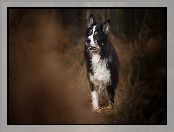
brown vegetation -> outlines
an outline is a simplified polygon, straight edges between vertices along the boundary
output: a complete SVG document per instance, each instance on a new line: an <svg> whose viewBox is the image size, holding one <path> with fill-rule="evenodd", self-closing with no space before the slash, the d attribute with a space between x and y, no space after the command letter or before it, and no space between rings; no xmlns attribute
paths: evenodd
<svg viewBox="0 0 174 132"><path fill-rule="evenodd" d="M116 93L114 109L112 112L100 113L91 112L90 103L90 89L87 81L83 56L84 34L74 32L74 34L78 34L80 36L75 36L65 25L62 20L63 18L61 12L49 10L9 10L9 87L8 124L98 124L102 123L107 124L165 124L166 122L166 49L166 38L159 34L153 38L149 38L141 44L139 43L143 40L125 41L113 33L110 33L110 39L118 54L120 62L120 79L118 88Z"/></svg>

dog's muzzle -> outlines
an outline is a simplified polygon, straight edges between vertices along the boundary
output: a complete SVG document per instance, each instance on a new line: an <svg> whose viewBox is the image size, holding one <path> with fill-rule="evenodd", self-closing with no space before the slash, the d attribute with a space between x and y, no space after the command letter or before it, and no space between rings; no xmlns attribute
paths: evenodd
<svg viewBox="0 0 174 132"><path fill-rule="evenodd" d="M100 49L98 45L99 44L93 43L92 44L90 39L88 39L86 40L86 44L87 46L89 51L94 52L98 52Z"/></svg>
<svg viewBox="0 0 174 132"><path fill-rule="evenodd" d="M96 44L92 46L89 44L88 46L88 50L92 52L93 53L95 53L99 51L100 49L98 45Z"/></svg>
<svg viewBox="0 0 174 132"><path fill-rule="evenodd" d="M98 48L93 46L89 46L89 50L92 51L97 51L98 49Z"/></svg>

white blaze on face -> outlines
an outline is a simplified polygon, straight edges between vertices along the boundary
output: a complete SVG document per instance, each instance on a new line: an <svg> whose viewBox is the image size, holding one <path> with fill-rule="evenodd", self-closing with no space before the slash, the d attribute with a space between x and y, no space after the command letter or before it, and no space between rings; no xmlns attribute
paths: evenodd
<svg viewBox="0 0 174 132"><path fill-rule="evenodd" d="M93 109L94 111L98 109L99 107L99 100L97 92L94 90L95 91L91 92L92 99L92 103Z"/></svg>
<svg viewBox="0 0 174 132"><path fill-rule="evenodd" d="M96 26L93 26L93 30L92 35L91 35L87 38L91 40L90 44L92 45L90 46L96 46L95 42L94 41L94 36L93 38L94 34L95 30L96 30Z"/></svg>

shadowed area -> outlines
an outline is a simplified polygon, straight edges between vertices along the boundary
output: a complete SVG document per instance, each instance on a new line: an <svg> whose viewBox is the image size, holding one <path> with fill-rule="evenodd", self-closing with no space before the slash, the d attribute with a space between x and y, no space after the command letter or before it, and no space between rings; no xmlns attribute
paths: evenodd
<svg viewBox="0 0 174 132"><path fill-rule="evenodd" d="M166 56L166 50L167 46L166 39L166 14L165 10L143 10L139 11L133 10L118 10L111 10L67 9L53 10L45 9L9 9L9 50L8 54L9 58L9 71L8 80L9 78L8 98L9 102L8 107L8 124L138 124L164 124L167 122L166 117L167 112L166 107L166 65L167 61ZM107 17L111 17L111 28L110 39L118 54L120 62L120 76L118 88L116 92L114 110L111 112L99 113L93 112L90 106L90 89L86 75L83 54L83 50L85 41L86 19L91 12L98 16L97 19L101 21ZM133 16L137 19L130 21L129 26L125 21L132 20ZM137 28L132 30L132 25Z"/></svg>

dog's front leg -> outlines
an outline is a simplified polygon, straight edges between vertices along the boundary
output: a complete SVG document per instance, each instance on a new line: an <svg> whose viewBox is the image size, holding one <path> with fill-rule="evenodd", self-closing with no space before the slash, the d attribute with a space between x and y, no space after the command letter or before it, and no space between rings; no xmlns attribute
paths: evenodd
<svg viewBox="0 0 174 132"><path fill-rule="evenodd" d="M92 99L92 106L94 111L97 111L95 110L99 109L99 96L97 92L95 91L97 90L93 90L91 93Z"/></svg>

